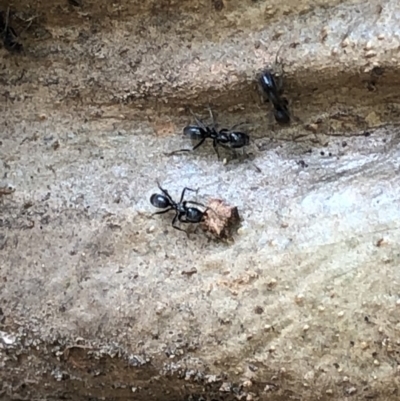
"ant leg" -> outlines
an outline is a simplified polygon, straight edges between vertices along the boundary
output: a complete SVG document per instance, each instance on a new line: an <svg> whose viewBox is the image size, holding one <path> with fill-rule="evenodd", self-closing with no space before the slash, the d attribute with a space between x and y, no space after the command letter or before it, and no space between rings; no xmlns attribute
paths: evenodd
<svg viewBox="0 0 400 401"><path fill-rule="evenodd" d="M195 150L203 144L206 138L203 138L202 140L191 149L182 149L174 151L169 153L165 153L166 156L170 156L180 152L191 152Z"/></svg>
<svg viewBox="0 0 400 401"><path fill-rule="evenodd" d="M188 237L189 237L189 235L187 231L181 228L175 224L177 219L182 222L186 222L182 220L182 214L181 214L177 212L172 222L172 227L180 231L185 232Z"/></svg>
<svg viewBox="0 0 400 401"><path fill-rule="evenodd" d="M8 28L9 16L10 7L8 5L6 15L5 27L4 32L6 32Z"/></svg>
<svg viewBox="0 0 400 401"><path fill-rule="evenodd" d="M168 192L168 191L161 187L160 183L157 181L158 188L162 191L162 192L168 199L172 205L175 205L175 203Z"/></svg>
<svg viewBox="0 0 400 401"><path fill-rule="evenodd" d="M207 207L203 204L198 202L192 201L185 201L185 204L192 204L204 207Z"/></svg>
<svg viewBox="0 0 400 401"><path fill-rule="evenodd" d="M20 36L26 31L29 29L33 22L38 16L37 15L32 17L31 17L26 20L20 17L17 17L21 20L25 22L29 22L27 26L20 32L19 36Z"/></svg>
<svg viewBox="0 0 400 401"><path fill-rule="evenodd" d="M210 104L208 104L208 108L212 124L214 129L216 129L216 124L214 115L212 110Z"/></svg>
<svg viewBox="0 0 400 401"><path fill-rule="evenodd" d="M180 150L176 150L168 153L164 153L165 156L171 156L180 152L190 152L194 149L178 149Z"/></svg>
<svg viewBox="0 0 400 401"><path fill-rule="evenodd" d="M186 187L185 187L182 192L181 195L180 202L178 203L182 203L182 201L183 201L186 190L194 192L198 193L196 192L198 192L198 188L197 190Z"/></svg>
<svg viewBox="0 0 400 401"><path fill-rule="evenodd" d="M283 75L277 75L279 76L276 76L277 91L279 96L281 96L283 93L284 92L283 87ZM282 74L283 74L283 68L282 70Z"/></svg>
<svg viewBox="0 0 400 401"><path fill-rule="evenodd" d="M233 150L231 149L233 148L228 145L221 143L219 143L219 146L224 147L222 148Z"/></svg>
<svg viewBox="0 0 400 401"><path fill-rule="evenodd" d="M277 68L280 70L276 73L278 74L275 74L277 82L277 87L279 95L282 95L283 93L283 77L285 73L284 70L284 65L282 61L279 61L279 54L283 46L283 43L278 50L276 55L275 62L275 68Z"/></svg>
<svg viewBox="0 0 400 401"><path fill-rule="evenodd" d="M152 216L166 213L170 211L171 210L173 210L173 207L171 207L163 211L153 213Z"/></svg>
<svg viewBox="0 0 400 401"><path fill-rule="evenodd" d="M206 138L203 138L198 144L193 147L192 151L193 151L199 147L203 144Z"/></svg>
<svg viewBox="0 0 400 401"><path fill-rule="evenodd" d="M169 195L168 191L161 187L161 186L158 180L157 181L157 185L160 190L167 196L169 196Z"/></svg>
<svg viewBox="0 0 400 401"><path fill-rule="evenodd" d="M284 45L283 43L279 48L276 54L275 63L276 64L281 64L283 67L283 63L278 61L279 54Z"/></svg>
<svg viewBox="0 0 400 401"><path fill-rule="evenodd" d="M194 118L196 122L202 129L207 130L207 128L203 122L197 117L191 109L189 109L190 112Z"/></svg>
<svg viewBox="0 0 400 401"><path fill-rule="evenodd" d="M219 161L220 159L220 157L218 149L218 144L216 140L214 138L213 145L214 151L216 152L218 159Z"/></svg>
<svg viewBox="0 0 400 401"><path fill-rule="evenodd" d="M246 125L250 124L247 122L243 122L236 124L229 130L232 131L240 126Z"/></svg>

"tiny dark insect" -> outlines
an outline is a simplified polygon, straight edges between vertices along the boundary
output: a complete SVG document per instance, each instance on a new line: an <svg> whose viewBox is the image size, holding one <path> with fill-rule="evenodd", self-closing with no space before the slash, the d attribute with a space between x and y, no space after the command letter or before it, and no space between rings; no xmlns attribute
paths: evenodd
<svg viewBox="0 0 400 401"><path fill-rule="evenodd" d="M278 62L278 55L282 47L282 45L276 56L275 65L280 65L281 71L282 69L282 74L278 75L274 73L271 69L267 68L260 73L258 77L258 83L266 100L271 102L274 108L274 116L276 121L280 124L284 125L289 124L291 119L290 114L288 107L288 100L283 96L283 78L282 80L283 69L282 64Z"/></svg>
<svg viewBox="0 0 400 401"><path fill-rule="evenodd" d="M17 40L17 35L15 31L9 24L9 11L8 9L5 22L3 16L4 15L0 14L0 36L3 42L5 48L10 52L14 52L18 53L22 51L23 47Z"/></svg>
<svg viewBox="0 0 400 401"><path fill-rule="evenodd" d="M183 149L170 153L171 154L179 152L187 152L194 151L204 143L206 139L210 138L213 142L213 148L217 155L218 159L221 159L218 150L218 146L229 149L239 149L249 145L250 140L248 134L235 130L240 124L236 125L230 129L223 128L217 131L214 115L210 107L208 107L212 123L210 126L205 125L193 112L191 112L195 119L197 125L188 125L183 130L184 135L200 141L191 149Z"/></svg>
<svg viewBox="0 0 400 401"><path fill-rule="evenodd" d="M162 211L153 214L164 214L171 210L175 210L175 215L172 221L172 227L181 231L187 232L176 225L177 220L183 223L200 223L203 219L204 215L208 209L202 204L197 202L184 200L185 192L188 191L198 192L196 190L186 187L182 191L180 201L176 202L172 199L167 190L163 189L157 182L158 187L162 193L155 193L151 195L150 200L151 203L155 208L166 209ZM204 212L195 207L189 206L189 204L201 206L205 208Z"/></svg>
<svg viewBox="0 0 400 401"><path fill-rule="evenodd" d="M283 91L282 80L277 78L270 70L266 69L260 75L259 79L259 83L262 89L264 96L266 96L267 100L271 102L274 108L274 116L276 121L280 124L290 124L290 115L288 107L288 100L284 97L282 97Z"/></svg>
<svg viewBox="0 0 400 401"><path fill-rule="evenodd" d="M274 105L280 103L280 97L283 93L282 88L282 81L280 77L276 77L268 68L261 73L259 78L259 82L269 101Z"/></svg>

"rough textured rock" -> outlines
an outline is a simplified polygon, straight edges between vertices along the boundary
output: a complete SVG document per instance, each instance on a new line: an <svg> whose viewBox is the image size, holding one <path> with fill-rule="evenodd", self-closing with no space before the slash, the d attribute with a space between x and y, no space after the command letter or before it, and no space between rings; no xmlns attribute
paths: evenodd
<svg viewBox="0 0 400 401"><path fill-rule="evenodd" d="M64 1L30 3L20 0L11 4L10 23L21 35L22 55L1 50L0 219L0 391L4 399L141 400L213 399L270 400L359 399L397 400L399 396L400 326L399 247L400 236L399 121L399 15L397 1L233 1L150 1L146 2ZM198 230L189 237L171 228L171 215L154 216L149 200L158 180L177 198L184 186L201 189L194 198L203 203L214 197L237 206L243 222L231 244L212 241ZM187 145L180 131L191 119L187 106L206 116L206 104L211 103L222 126L247 121L252 141L247 158L233 158L223 165L207 145L192 154L169 156L164 154ZM279 49L285 72L285 89L295 119L290 127L278 127L257 92L254 77L265 64L273 62ZM2 11L10 4L1 1Z"/></svg>

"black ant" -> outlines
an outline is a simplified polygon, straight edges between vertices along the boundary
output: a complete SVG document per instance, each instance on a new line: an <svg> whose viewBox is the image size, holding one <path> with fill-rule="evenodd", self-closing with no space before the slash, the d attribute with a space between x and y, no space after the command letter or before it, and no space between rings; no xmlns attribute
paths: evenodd
<svg viewBox="0 0 400 401"><path fill-rule="evenodd" d="M153 214L163 214L171 210L175 210L175 215L172 221L172 227L178 230L182 231L187 232L176 225L175 224L177 220L183 223L199 223L202 221L205 214L208 209L207 207L204 211L199 210L198 208L187 206L189 204L198 205L204 207L206 207L202 204L197 202L191 201L184 201L185 191L191 191L196 192L198 191L187 187L182 190L180 201L177 203L172 199L167 190L162 188L158 182L157 184L159 189L161 190L162 194L155 193L151 195L150 200L151 204L155 207L162 209L167 209Z"/></svg>
<svg viewBox="0 0 400 401"><path fill-rule="evenodd" d="M2 13L0 16L0 32L1 30L0 36L3 41L5 47L8 51L13 52L21 52L23 48L22 44L17 41L17 35L15 31L9 24L9 8L6 15L6 21L4 21Z"/></svg>
<svg viewBox="0 0 400 401"><path fill-rule="evenodd" d="M283 85L282 78L276 75L269 69L264 69L259 76L258 81L263 91L263 93L272 104L274 108L274 116L276 121L280 124L290 124L290 115L288 107L288 100L283 96ZM278 60L279 48L276 58L275 64L278 64Z"/></svg>
<svg viewBox="0 0 400 401"><path fill-rule="evenodd" d="M196 139L200 141L191 149L183 149L170 153L171 154L179 152L187 152L194 151L204 143L207 138L213 139L213 147L217 155L218 159L221 159L218 150L218 146L230 149L238 149L249 145L249 136L245 133L233 130L241 124L237 124L230 129L223 128L217 131L214 115L210 107L208 107L212 123L211 127L206 125L191 111L190 112L194 117L197 125L189 125L183 128L184 135L188 136L192 139Z"/></svg>
<svg viewBox="0 0 400 401"><path fill-rule="evenodd" d="M262 89L268 100L273 104L275 120L281 124L286 124L290 123L290 114L288 108L288 102L286 98L282 96L283 91L281 81L276 81L274 74L270 70L266 69L261 74L259 78L259 82Z"/></svg>

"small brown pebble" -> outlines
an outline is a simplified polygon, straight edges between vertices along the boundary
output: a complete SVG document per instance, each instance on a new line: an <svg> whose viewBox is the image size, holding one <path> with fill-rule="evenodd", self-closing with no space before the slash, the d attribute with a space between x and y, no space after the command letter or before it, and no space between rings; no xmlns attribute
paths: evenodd
<svg viewBox="0 0 400 401"><path fill-rule="evenodd" d="M222 200L218 199L210 199L207 206L209 209L205 212L205 217L202 223L202 228L208 231L220 239L228 239L232 237L232 231L235 226L239 223L240 219L237 207L229 205Z"/></svg>
<svg viewBox="0 0 400 401"><path fill-rule="evenodd" d="M384 239L382 238L380 239L376 242L376 245L377 247L381 247L384 242Z"/></svg>

